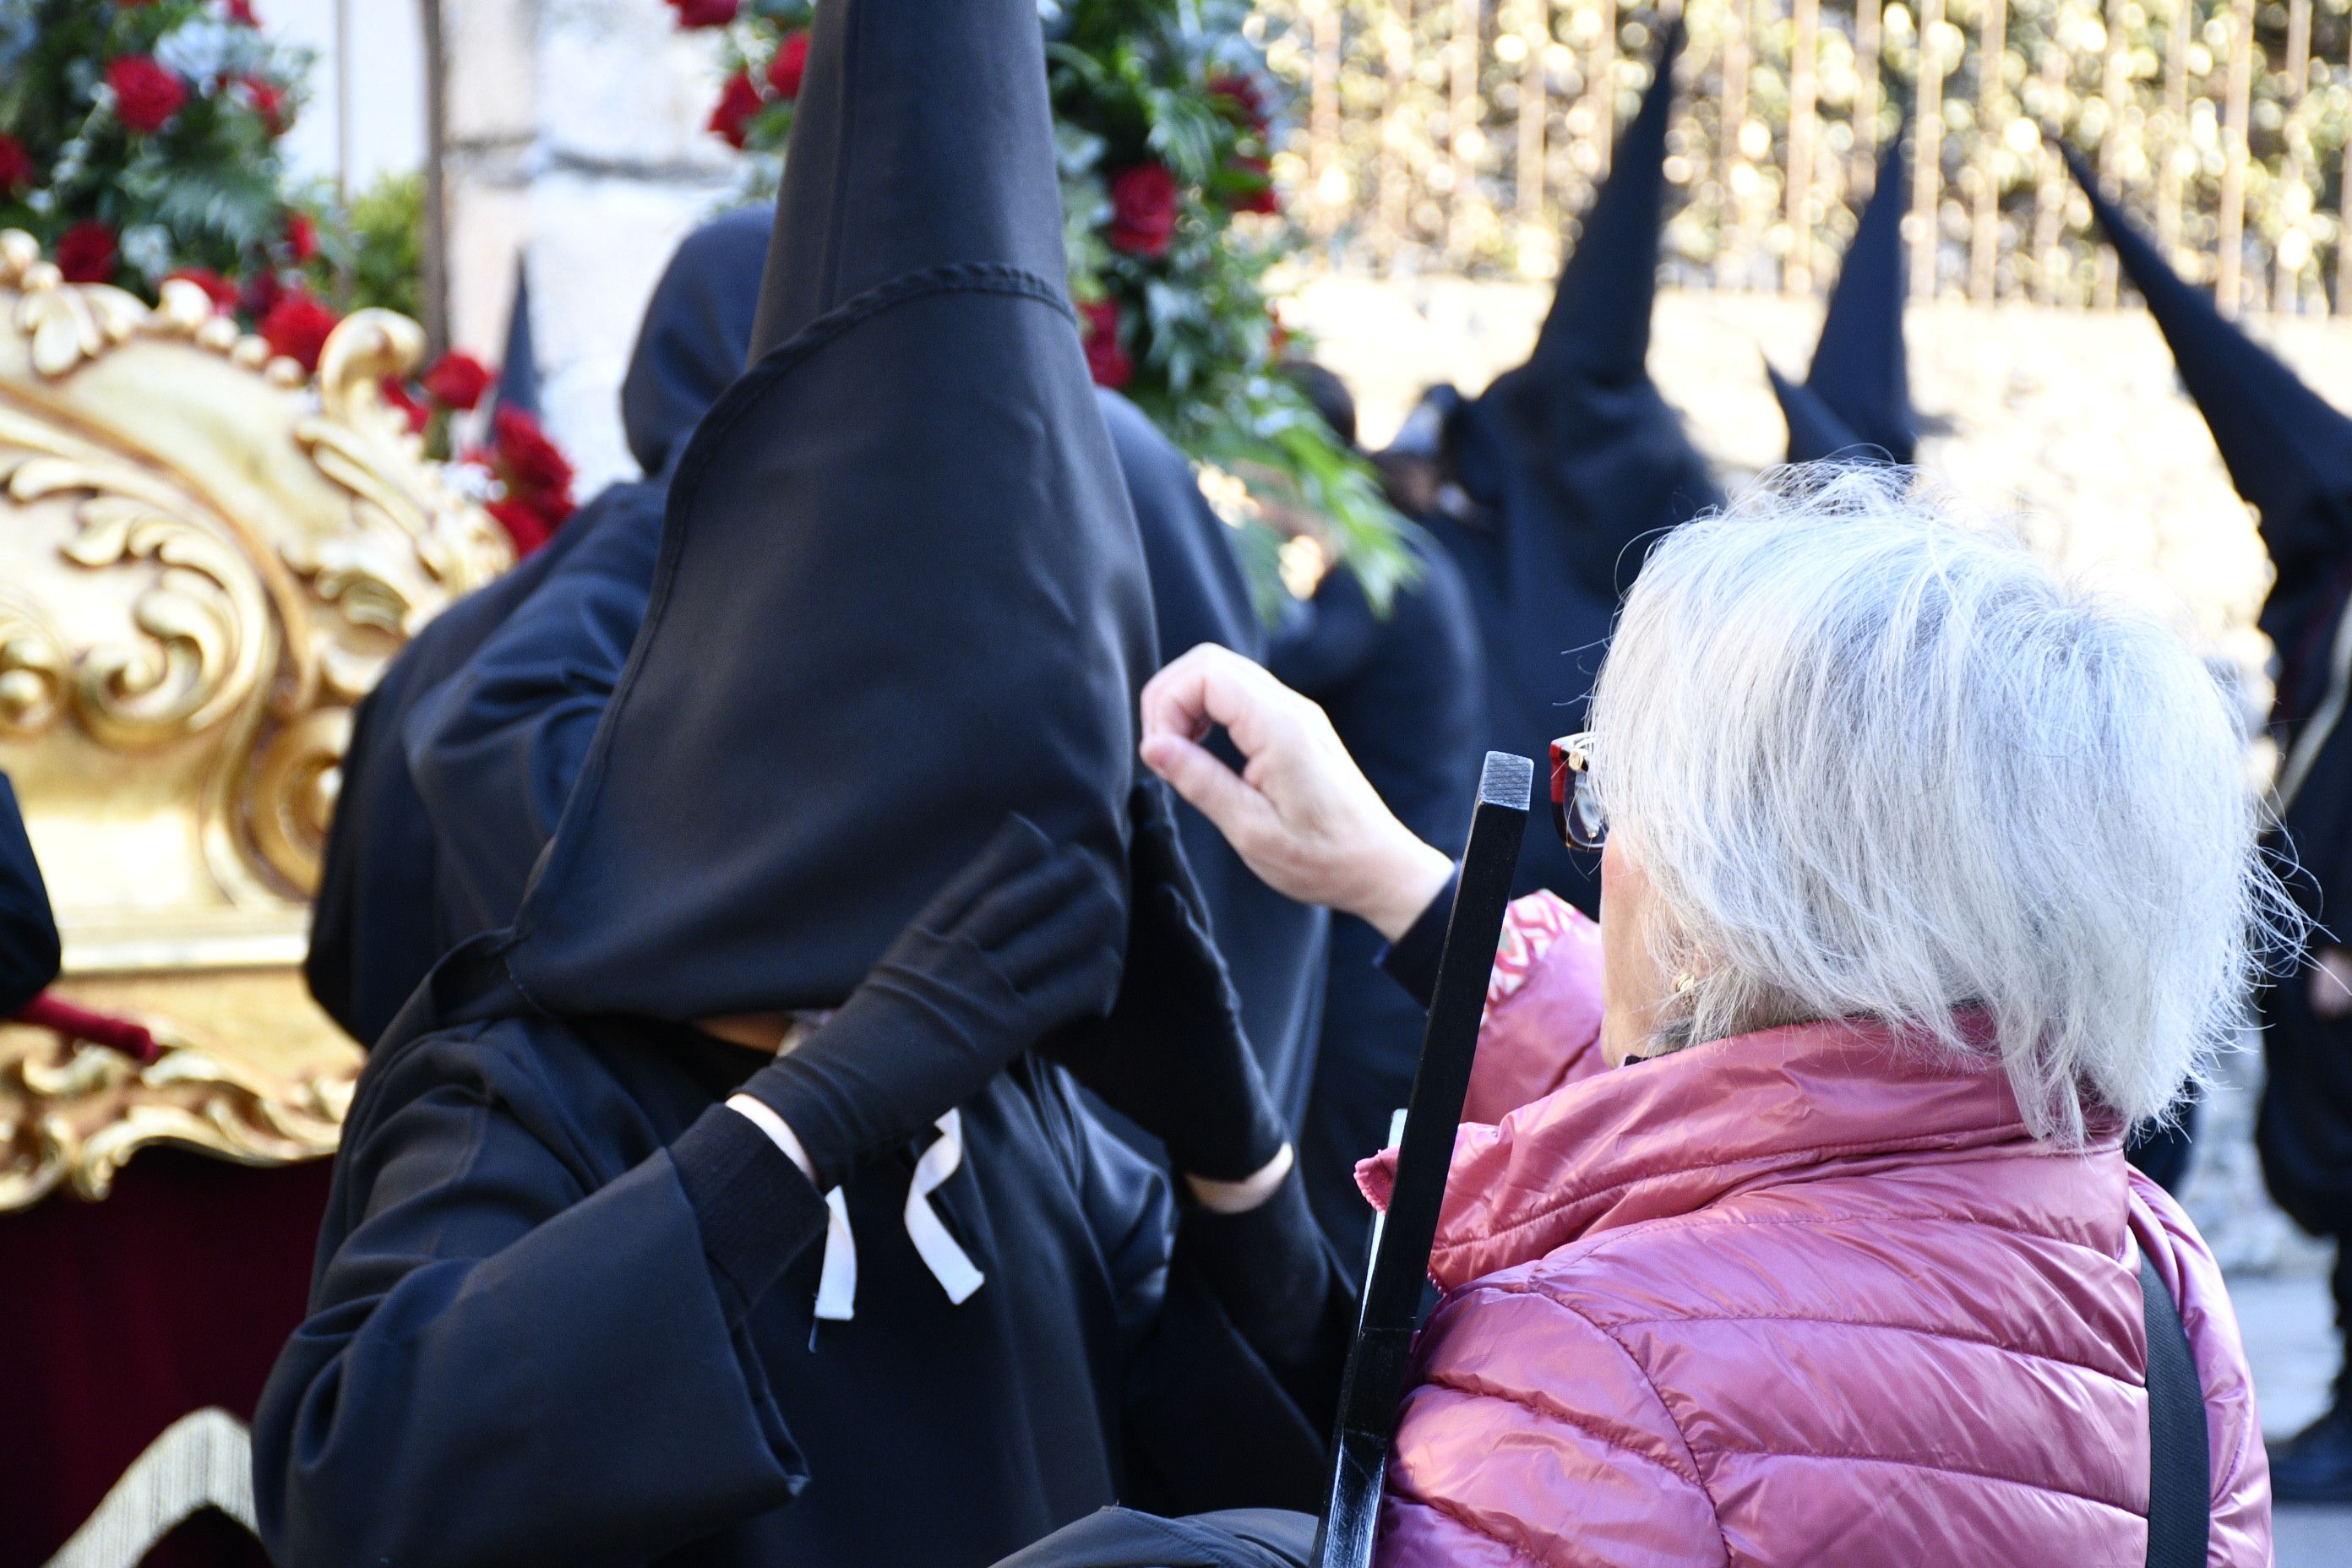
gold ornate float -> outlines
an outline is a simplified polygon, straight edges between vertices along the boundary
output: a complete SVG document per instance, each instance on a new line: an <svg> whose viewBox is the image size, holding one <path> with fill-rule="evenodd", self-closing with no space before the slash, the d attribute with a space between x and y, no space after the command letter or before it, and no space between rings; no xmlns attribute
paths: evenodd
<svg viewBox="0 0 2352 1568"><path fill-rule="evenodd" d="M13 779L65 938L61 998L145 1025L163 1049L152 1063L23 1025L0 1025L0 1211L25 1206L62 1184L95 1199L136 1148L167 1141L250 1163L279 1163L331 1152L361 1057L309 998L299 977L309 910L353 707L403 642L449 602L511 564L496 523L453 488L378 390L383 376L415 366L425 344L415 323L379 310L355 312L329 338L315 378L234 327L193 284L168 282L157 308L110 287L68 285L24 233L0 233L0 768Z"/></svg>

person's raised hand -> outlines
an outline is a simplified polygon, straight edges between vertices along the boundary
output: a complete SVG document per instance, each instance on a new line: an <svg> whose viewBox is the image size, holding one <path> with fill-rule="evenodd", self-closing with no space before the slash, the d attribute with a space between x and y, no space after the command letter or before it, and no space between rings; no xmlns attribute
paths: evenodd
<svg viewBox="0 0 2352 1568"><path fill-rule="evenodd" d="M926 1131L937 1118L976 1096L996 1074L1046 1034L1108 1010L1119 986L1124 933L1119 897L1095 857L1072 846L1056 846L1026 819L1014 816L909 923L839 1010L795 1049L754 1074L741 1090L769 1106L793 1134L821 1190L843 1182L865 1161Z"/></svg>
<svg viewBox="0 0 2352 1568"><path fill-rule="evenodd" d="M1261 666L1223 647L1204 643L1171 662L1146 685L1140 701L1142 762L1213 824L1253 872L1276 890L1298 901L1324 905L1361 918L1391 942L1403 935L1453 874L1449 858L1414 836L1391 812L1347 752L1319 704L1285 686ZM1238 774L1201 742L1220 726L1245 763Z"/></svg>

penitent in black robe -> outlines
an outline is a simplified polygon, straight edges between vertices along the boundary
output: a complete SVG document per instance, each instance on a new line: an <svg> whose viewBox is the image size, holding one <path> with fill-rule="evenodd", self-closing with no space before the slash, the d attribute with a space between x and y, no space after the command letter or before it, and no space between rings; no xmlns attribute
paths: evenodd
<svg viewBox="0 0 2352 1568"><path fill-rule="evenodd" d="M448 1027L380 1044L343 1135L309 1320L275 1369L255 1431L271 1541L282 1562L516 1565L987 1563L1114 1500L1173 1513L1225 1506L1314 1506L1346 1310L1323 1279L1262 1279L1271 1302L1297 1284L1286 1321L1235 1325L1206 1282L1213 1256L1229 1270L1299 1254L1255 1246L1281 1216L1178 1215L1162 1176L1089 1119L1060 1071L1026 1058L961 1109L965 1163L930 1198L986 1281L955 1306L914 1253L903 1215L916 1150L876 1163L845 1188L858 1273L852 1321L812 1319L827 1211L772 1149L713 1186L726 1139L763 1136L719 1101L763 1058L675 1025L617 1018L580 1025L533 1016L503 984L468 981L470 948L436 974L438 991L476 990Z"/></svg>

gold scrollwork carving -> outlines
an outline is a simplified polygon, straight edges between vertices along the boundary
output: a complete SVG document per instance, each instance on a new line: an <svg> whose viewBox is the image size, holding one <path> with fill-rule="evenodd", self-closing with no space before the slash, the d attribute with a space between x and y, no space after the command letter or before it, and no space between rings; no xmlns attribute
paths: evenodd
<svg viewBox="0 0 2352 1568"><path fill-rule="evenodd" d="M257 851L280 876L307 893L315 889L328 830L340 785L340 765L349 745L352 723L351 709L323 707L281 728L263 749L254 774L247 803L249 827Z"/></svg>
<svg viewBox="0 0 2352 1568"><path fill-rule="evenodd" d="M104 1198L123 1164L141 1148L161 1144L180 1145L247 1165L285 1164L332 1152L349 1104L355 1073L324 1072L287 1081L214 1055L181 1040L163 1019L143 1019L165 1046L158 1060L143 1065L110 1048L62 1041L50 1031L16 1025L0 1031L0 1213L25 1207L64 1185L90 1201Z"/></svg>
<svg viewBox="0 0 2352 1568"><path fill-rule="evenodd" d="M0 595L0 738L26 741L52 728L67 710L73 662L61 634L37 607L13 595Z"/></svg>

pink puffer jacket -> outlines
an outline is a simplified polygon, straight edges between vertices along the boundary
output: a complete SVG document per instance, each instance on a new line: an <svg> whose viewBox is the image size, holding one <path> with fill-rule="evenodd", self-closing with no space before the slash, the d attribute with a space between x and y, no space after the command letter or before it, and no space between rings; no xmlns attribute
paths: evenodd
<svg viewBox="0 0 2352 1568"><path fill-rule="evenodd" d="M2216 1264L2189 1222L2162 1192L2127 1169L2113 1135L2070 1153L2030 1138L2005 1080L1870 1029L1812 1025L1731 1038L1607 1073L1598 1061L1598 933L1541 894L1516 907L1482 1041L1472 1105L1501 1124L1465 1126L1458 1141L1432 1271L1446 1293L1423 1332L1389 1478L1379 1562L1385 1568L1545 1564L1916 1564L2137 1568L2145 1560L2149 1448L2137 1255L2144 1248L2180 1304L2207 1398L2213 1511L2210 1563L2248 1568L2271 1562L2269 1477L2239 1331ZM1366 1163L1367 1194L1384 1196L1386 1170Z"/></svg>

